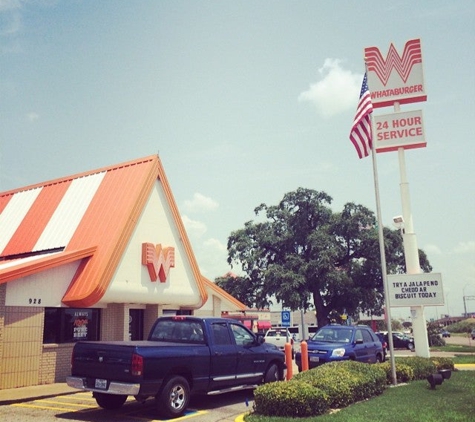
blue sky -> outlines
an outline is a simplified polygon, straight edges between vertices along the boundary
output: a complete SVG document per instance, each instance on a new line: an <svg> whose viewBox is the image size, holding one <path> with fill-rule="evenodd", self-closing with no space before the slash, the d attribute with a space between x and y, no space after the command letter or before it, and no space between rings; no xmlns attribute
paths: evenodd
<svg viewBox="0 0 475 422"><path fill-rule="evenodd" d="M212 279L228 271L226 245L229 234L254 218L253 209L260 204L276 205L286 193L301 187L324 191L333 197L333 209L338 212L346 202L355 202L376 210L371 158L359 160L348 138L364 73L363 48L377 45L385 56L391 42L401 52L407 40L421 38L427 102L402 107L402 111L423 109L427 148L405 152L414 226L419 247L425 250L436 272L441 272L447 301L444 307L426 307L426 318L463 312L463 295L475 295L475 125L475 48L475 3L471 1L278 1L160 1L0 0L0 191L4 191L153 154L159 153L204 275ZM383 224L391 226L393 216L401 214L398 153L377 154ZM395 308L392 316L408 317L410 310ZM475 301L467 301L467 311L475 311ZM375 111L380 114L393 112L391 107Z"/></svg>

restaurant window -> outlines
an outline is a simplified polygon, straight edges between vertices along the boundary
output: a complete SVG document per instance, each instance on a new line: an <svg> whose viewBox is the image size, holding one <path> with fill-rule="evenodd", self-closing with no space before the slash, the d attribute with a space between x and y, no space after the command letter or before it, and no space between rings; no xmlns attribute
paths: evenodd
<svg viewBox="0 0 475 422"><path fill-rule="evenodd" d="M43 339L43 343L47 344L52 343L70 343L82 340L99 340L100 313L98 309L59 308L45 308L45 313Z"/></svg>
<svg viewBox="0 0 475 422"><path fill-rule="evenodd" d="M143 333L144 327L144 309L129 309L129 340L134 341L139 341L144 339Z"/></svg>

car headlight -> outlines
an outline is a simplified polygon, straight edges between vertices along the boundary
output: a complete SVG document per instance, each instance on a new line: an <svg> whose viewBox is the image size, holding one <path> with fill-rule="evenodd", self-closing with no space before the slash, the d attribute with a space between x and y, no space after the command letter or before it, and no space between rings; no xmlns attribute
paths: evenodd
<svg viewBox="0 0 475 422"><path fill-rule="evenodd" d="M345 349L343 348L337 348L332 351L332 356L335 357L343 357L345 354Z"/></svg>

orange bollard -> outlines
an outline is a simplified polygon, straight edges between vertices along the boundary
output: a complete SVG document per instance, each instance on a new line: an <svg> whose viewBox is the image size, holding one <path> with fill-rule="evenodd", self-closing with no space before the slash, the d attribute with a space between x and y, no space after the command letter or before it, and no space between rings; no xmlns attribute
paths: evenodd
<svg viewBox="0 0 475 422"><path fill-rule="evenodd" d="M285 345L285 360L287 368L286 375L286 379L289 380L292 378L293 374L292 350L292 346L288 341Z"/></svg>
<svg viewBox="0 0 475 422"><path fill-rule="evenodd" d="M306 340L302 341L300 346L301 350L301 359L302 371L305 371L309 369L308 354L308 346Z"/></svg>

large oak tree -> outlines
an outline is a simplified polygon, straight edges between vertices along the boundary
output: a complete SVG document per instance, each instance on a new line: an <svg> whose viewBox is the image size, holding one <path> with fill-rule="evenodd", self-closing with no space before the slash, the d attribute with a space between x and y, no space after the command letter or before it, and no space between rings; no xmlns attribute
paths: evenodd
<svg viewBox="0 0 475 422"><path fill-rule="evenodd" d="M228 240L228 262L233 266L240 266L242 276L228 276L215 279L218 285L250 307L264 308L271 306L273 299L292 310L315 308L319 326L326 324L329 313L346 311L350 316L362 311L380 312L384 304L383 287L377 225L374 213L364 206L351 203L345 204L341 212L335 213L330 206L333 199L324 192L300 188L295 191L287 193L277 206L260 205L254 211L259 220L246 222L243 229L232 232ZM405 273L405 265L401 231L384 228L385 249L388 273ZM419 250L421 269L426 272L432 269L424 252Z"/></svg>

